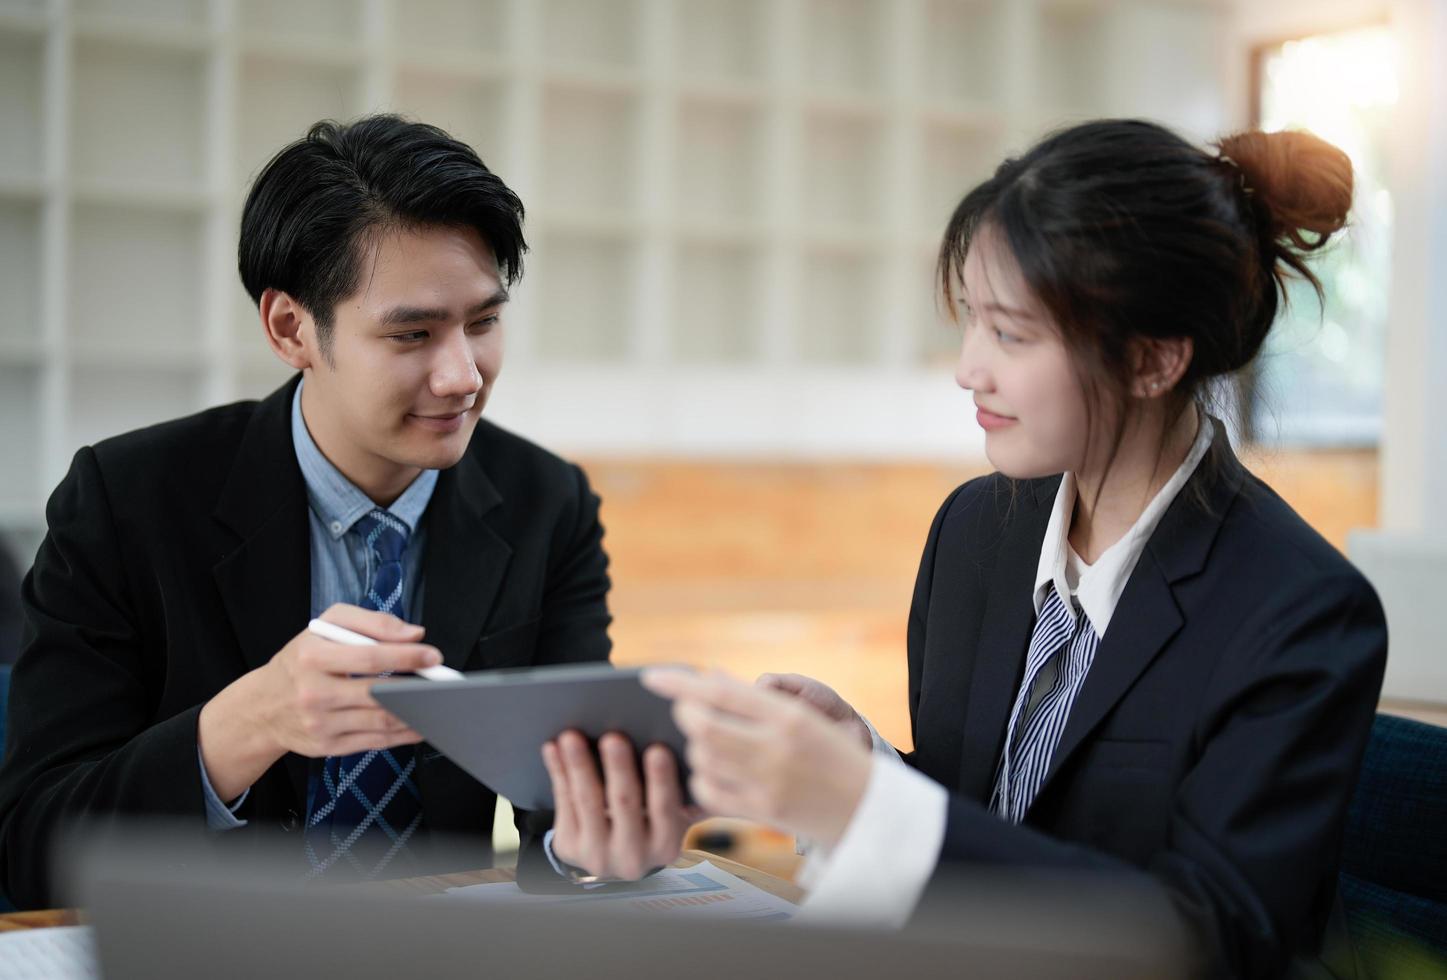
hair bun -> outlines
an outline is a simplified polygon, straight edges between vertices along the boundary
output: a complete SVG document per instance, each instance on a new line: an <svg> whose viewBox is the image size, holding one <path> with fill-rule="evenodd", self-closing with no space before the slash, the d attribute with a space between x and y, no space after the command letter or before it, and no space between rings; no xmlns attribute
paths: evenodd
<svg viewBox="0 0 1447 980"><path fill-rule="evenodd" d="M1245 188L1264 230L1279 248L1290 248L1298 252L1311 252L1323 246L1331 235L1345 227L1353 196L1353 169L1349 157L1337 147L1309 133L1300 131L1263 132L1248 131L1225 137L1216 144L1221 158L1238 168Z"/></svg>
<svg viewBox="0 0 1447 980"><path fill-rule="evenodd" d="M1225 353L1225 368L1238 371L1255 357L1288 293L1289 279L1295 276L1309 284L1323 304L1326 296L1321 282L1306 263L1309 254L1322 248L1347 222L1353 195L1353 167L1345 152L1312 134L1298 131L1273 132L1247 131L1223 138L1216 144L1221 159L1237 176L1256 231L1260 261L1258 283L1239 345Z"/></svg>

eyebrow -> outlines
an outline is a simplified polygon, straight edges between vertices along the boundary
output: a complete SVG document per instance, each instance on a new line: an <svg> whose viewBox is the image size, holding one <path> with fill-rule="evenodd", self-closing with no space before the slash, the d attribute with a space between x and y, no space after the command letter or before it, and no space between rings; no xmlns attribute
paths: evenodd
<svg viewBox="0 0 1447 980"><path fill-rule="evenodd" d="M452 318L452 312L444 308L435 308L404 306L398 306L387 311L381 319L382 326L444 321ZM470 319L492 308L505 304L510 299L506 289L500 289L485 300L468 308L464 313L464 319Z"/></svg>
<svg viewBox="0 0 1447 980"><path fill-rule="evenodd" d="M980 308L985 311L1001 314L1021 322L1035 322L1037 318L1033 313L1027 310L1013 307L994 302L988 302ZM968 302L967 298L962 296L960 301Z"/></svg>

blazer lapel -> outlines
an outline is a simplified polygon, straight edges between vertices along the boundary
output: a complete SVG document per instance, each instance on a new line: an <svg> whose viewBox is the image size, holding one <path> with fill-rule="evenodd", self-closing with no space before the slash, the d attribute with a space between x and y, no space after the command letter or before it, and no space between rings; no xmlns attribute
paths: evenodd
<svg viewBox="0 0 1447 980"><path fill-rule="evenodd" d="M1213 419L1216 429L1211 449L1161 519L1131 575L1068 718L1039 792L1044 793L1051 781L1186 622L1176 600L1172 585L1201 571L1233 497L1237 494L1246 473L1230 448L1223 423ZM1203 510L1193 492L1204 490L1207 505Z"/></svg>
<svg viewBox="0 0 1447 980"><path fill-rule="evenodd" d="M1009 711L1017 693L1035 617L1032 594L1043 539L1055 490L1059 484L1059 478L1023 488L1012 505L1022 509L1008 521L992 575L990 589L974 654L964 721L959 786L961 794L981 802L987 801L1006 732Z"/></svg>
<svg viewBox="0 0 1447 980"><path fill-rule="evenodd" d="M424 558L425 594L423 613L426 641L441 650L447 666L463 669L495 603L513 551L510 545L486 520L487 513L499 505L502 498L480 464L470 453L452 468L441 473L428 510L427 552Z"/></svg>
<svg viewBox="0 0 1447 980"><path fill-rule="evenodd" d="M513 550L506 540L488 523L487 514L499 506L502 498L476 458L469 453L455 466L441 473L427 512L427 544L423 562L425 589L422 617L426 642L441 650L445 664L459 670L469 666L469 657L496 603ZM445 835L487 833L489 791L427 746L420 754L416 778L429 830Z"/></svg>
<svg viewBox="0 0 1447 980"><path fill-rule="evenodd" d="M290 434L291 401L298 381L294 379L265 399L258 407L244 435L228 480L214 511L215 518L236 533L241 543L213 567L213 575L248 670L263 666L306 625L310 611L310 562L308 514L305 490ZM299 800L306 798L307 760L290 753L285 758Z"/></svg>

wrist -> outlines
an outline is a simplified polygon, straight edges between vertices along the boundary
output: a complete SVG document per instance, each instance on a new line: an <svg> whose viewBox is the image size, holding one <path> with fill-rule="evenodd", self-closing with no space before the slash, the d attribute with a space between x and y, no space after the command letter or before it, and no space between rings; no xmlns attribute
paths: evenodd
<svg viewBox="0 0 1447 980"><path fill-rule="evenodd" d="M271 727L255 708L257 703L252 690L256 679L253 672L241 677L216 695L202 707L198 720L197 739L202 761L213 788L223 801L234 800L252 784L287 751L271 736Z"/></svg>
<svg viewBox="0 0 1447 980"><path fill-rule="evenodd" d="M834 850L842 839L862 801L870 779L874 762L872 751L860 754L851 751L847 761L835 768L836 777L824 805L819 812L819 817L815 827L804 829L805 834L828 851Z"/></svg>

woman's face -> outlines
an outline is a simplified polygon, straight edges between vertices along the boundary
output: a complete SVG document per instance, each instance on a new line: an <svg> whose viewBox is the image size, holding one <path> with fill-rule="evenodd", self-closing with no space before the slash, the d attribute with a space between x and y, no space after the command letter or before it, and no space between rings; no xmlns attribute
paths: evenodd
<svg viewBox="0 0 1447 980"><path fill-rule="evenodd" d="M1087 402L1057 327L1027 288L1014 257L988 226L975 235L964 264L960 316L963 327L962 350L955 374L959 386L973 392L978 422L986 433L986 452L991 464L1008 477L1024 480L1081 468L1089 427Z"/></svg>

